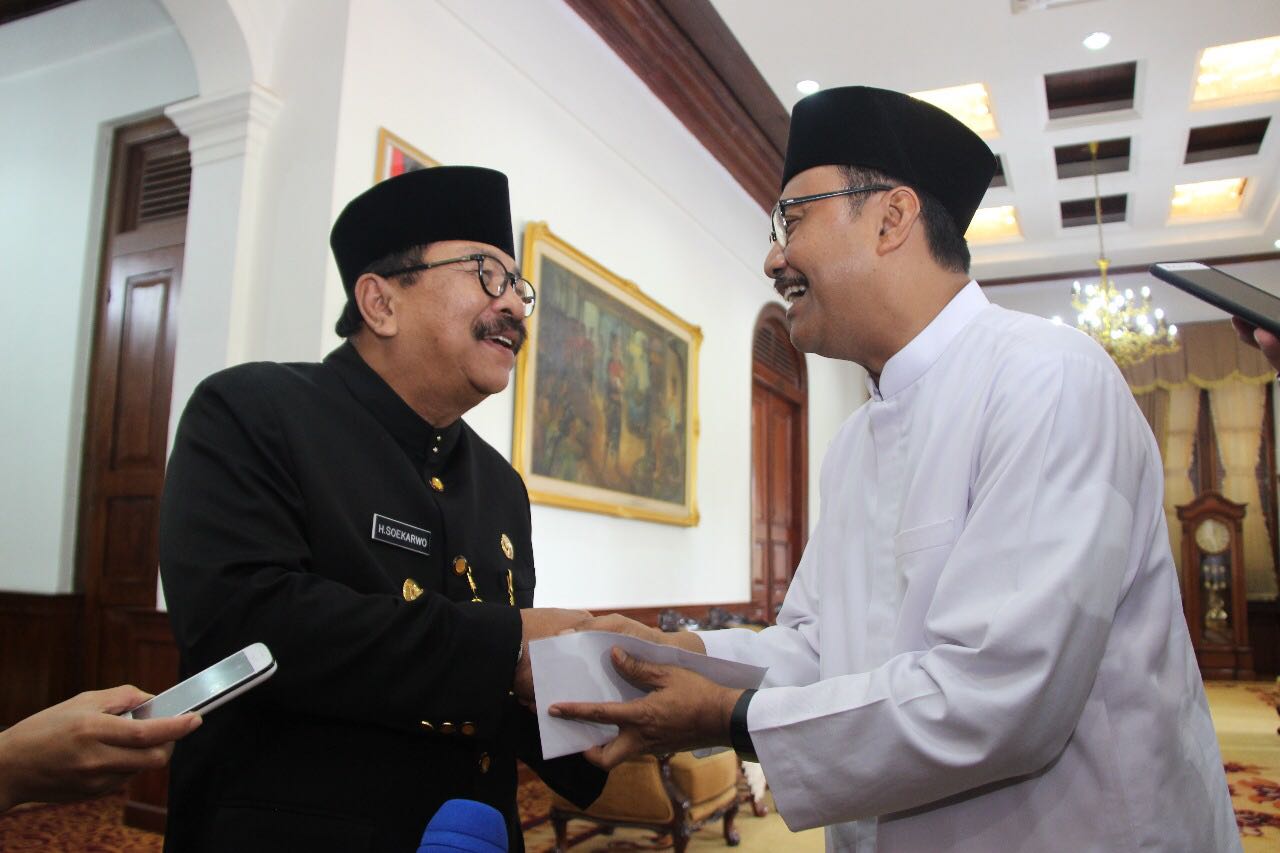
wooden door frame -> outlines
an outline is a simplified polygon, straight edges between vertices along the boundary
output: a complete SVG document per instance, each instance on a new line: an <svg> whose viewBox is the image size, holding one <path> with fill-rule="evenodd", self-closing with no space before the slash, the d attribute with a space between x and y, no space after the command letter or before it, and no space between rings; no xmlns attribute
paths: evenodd
<svg viewBox="0 0 1280 853"><path fill-rule="evenodd" d="M86 396L77 517L74 586L83 596L83 628L82 659L83 685L90 689L109 685L99 684L100 636L103 623L102 579L91 570L91 540L96 522L96 497L102 486L97 469L90 462L92 453L101 456L103 449L91 446L96 437L95 422L104 415L102 405L106 395L94 386L104 358L109 356L108 300L114 259L155 246L185 243L186 217L150 224L145 237L132 232L121 233L125 213L136 200L127 179L130 153L146 142L181 134L173 123L161 114L151 118L132 121L115 128L112 137L105 211L94 295L92 341L85 392ZM170 327L166 332L172 336L176 331ZM151 569L158 576L158 565Z"/></svg>
<svg viewBox="0 0 1280 853"><path fill-rule="evenodd" d="M773 325L790 341L785 309L779 303L769 302L759 312L753 329L752 340L752 411L754 412L757 387L762 387L798 406L795 442L796 450L791 474L796 504L792 510L793 550L790 561L792 576L807 543L809 499L808 400L807 365L803 354L797 350L799 385L757 358L754 351L755 340L764 326ZM754 507L749 507L749 536L754 537ZM756 439L753 415L751 442L752 453L751 464L755 465L754 452ZM767 621L772 621L773 614L766 614ZM752 501L755 501L755 490L751 489Z"/></svg>

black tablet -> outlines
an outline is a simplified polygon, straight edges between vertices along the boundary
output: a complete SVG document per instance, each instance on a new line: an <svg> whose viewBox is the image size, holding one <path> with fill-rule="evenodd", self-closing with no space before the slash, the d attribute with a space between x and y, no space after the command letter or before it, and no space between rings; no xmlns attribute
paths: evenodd
<svg viewBox="0 0 1280 853"><path fill-rule="evenodd" d="M1280 336L1280 298L1206 264L1195 262L1154 263L1149 270L1152 275L1198 298L1271 333Z"/></svg>

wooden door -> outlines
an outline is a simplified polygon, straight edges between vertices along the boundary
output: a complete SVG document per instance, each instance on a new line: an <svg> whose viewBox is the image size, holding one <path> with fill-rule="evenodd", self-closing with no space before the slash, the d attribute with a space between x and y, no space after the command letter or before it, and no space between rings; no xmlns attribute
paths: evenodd
<svg viewBox="0 0 1280 853"><path fill-rule="evenodd" d="M753 347L752 428L752 589L753 615L772 624L781 605L807 539L807 391L803 356L791 346L782 309L773 303L760 313Z"/></svg>
<svg viewBox="0 0 1280 853"><path fill-rule="evenodd" d="M105 686L136 679L127 666L131 612L154 610L158 564L158 511L166 456L178 295L181 279L190 170L186 141L165 118L144 121L117 130L114 146L106 234L97 299L94 342L88 393L78 546L78 576L85 595L87 640L86 683L90 686Z"/></svg>

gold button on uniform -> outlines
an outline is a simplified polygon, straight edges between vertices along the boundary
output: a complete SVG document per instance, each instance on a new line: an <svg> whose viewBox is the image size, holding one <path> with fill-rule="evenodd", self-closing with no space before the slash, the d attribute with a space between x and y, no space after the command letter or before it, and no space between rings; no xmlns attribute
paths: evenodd
<svg viewBox="0 0 1280 853"><path fill-rule="evenodd" d="M424 720L420 722L420 727L425 731L430 732L434 732L434 727L432 723Z"/></svg>
<svg viewBox="0 0 1280 853"><path fill-rule="evenodd" d="M443 492L444 488L444 485L441 479L434 476L430 478L429 483L432 489L438 492Z"/></svg>
<svg viewBox="0 0 1280 853"><path fill-rule="evenodd" d="M487 773L490 767L491 761L489 754L486 752L481 754L479 761L479 768L481 773Z"/></svg>
<svg viewBox="0 0 1280 853"><path fill-rule="evenodd" d="M420 597L424 591L414 579L409 578L404 581L402 589L402 593L404 600L411 602Z"/></svg>
<svg viewBox="0 0 1280 853"><path fill-rule="evenodd" d="M514 560L514 549L510 539L506 533L501 533L500 542L501 550L508 560Z"/></svg>
<svg viewBox="0 0 1280 853"><path fill-rule="evenodd" d="M450 735L454 733L455 729L455 725L451 722L441 722L439 729L440 733L446 735Z"/></svg>
<svg viewBox="0 0 1280 853"><path fill-rule="evenodd" d="M474 723L468 722L464 722L461 727L461 733L466 736L473 736L476 732L476 727Z"/></svg>
<svg viewBox="0 0 1280 853"><path fill-rule="evenodd" d="M456 575L465 575L468 569L468 563L465 557L459 556L453 560L453 569Z"/></svg>

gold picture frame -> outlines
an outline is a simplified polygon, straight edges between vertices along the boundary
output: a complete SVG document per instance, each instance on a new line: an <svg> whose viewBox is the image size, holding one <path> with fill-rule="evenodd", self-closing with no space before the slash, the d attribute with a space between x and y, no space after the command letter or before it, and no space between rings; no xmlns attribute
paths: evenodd
<svg viewBox="0 0 1280 853"><path fill-rule="evenodd" d="M622 279L551 232L545 222L527 225L523 245L524 273L537 290L537 308L527 323L528 337L518 357L512 462L524 479L534 503L691 527L700 521L696 501L696 456L698 437L698 357L703 335L698 326L688 323L641 291L633 282Z"/></svg>
<svg viewBox="0 0 1280 853"><path fill-rule="evenodd" d="M374 183L411 171L438 166L441 164L384 127L378 127Z"/></svg>

